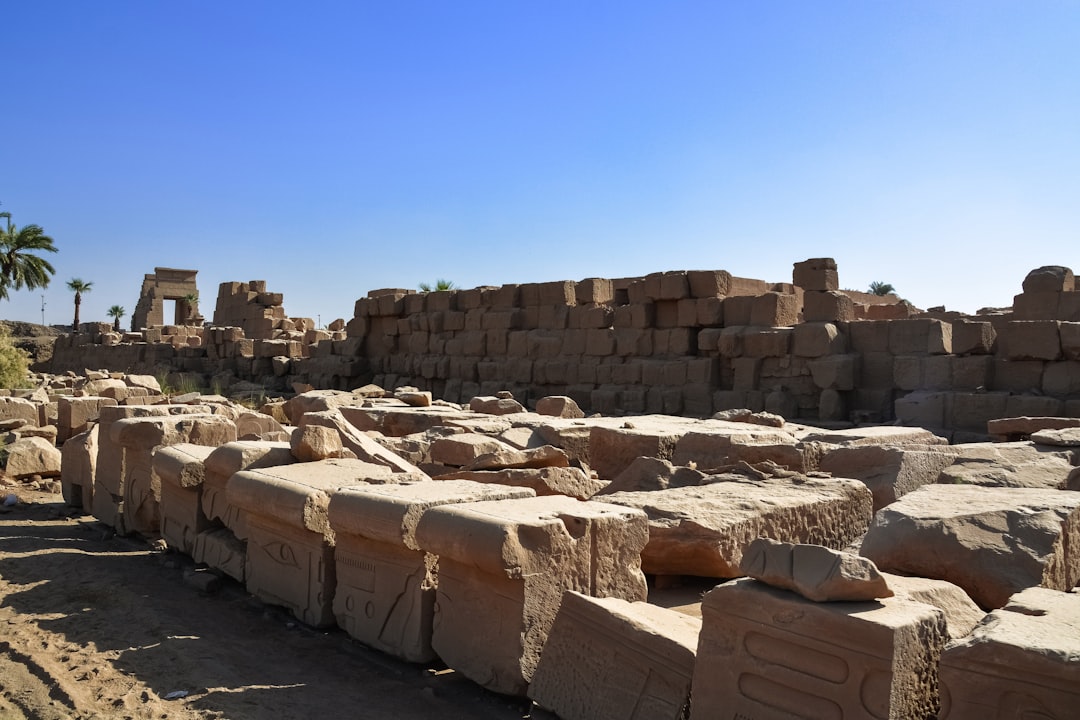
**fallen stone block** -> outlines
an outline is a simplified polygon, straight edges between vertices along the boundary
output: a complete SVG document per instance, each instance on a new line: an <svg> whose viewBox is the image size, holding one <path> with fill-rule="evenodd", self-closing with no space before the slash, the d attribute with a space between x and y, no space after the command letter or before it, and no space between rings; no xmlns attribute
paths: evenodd
<svg viewBox="0 0 1080 720"><path fill-rule="evenodd" d="M101 407L117 405L117 401L111 398L97 397L82 397L60 396L57 401L57 442L62 445L67 439L87 431L92 423L96 422L99 416Z"/></svg>
<svg viewBox="0 0 1080 720"><path fill-rule="evenodd" d="M1057 447L1066 447L1073 448L1080 447L1080 427L1071 427L1069 428L1041 430L1031 434L1031 441L1037 445Z"/></svg>
<svg viewBox="0 0 1080 720"><path fill-rule="evenodd" d="M967 718L1033 718L1059 720L1076 717L1080 700L1080 593L1030 588L1013 596L1004 608L992 611L968 636L948 645L941 656L940 671L942 687L942 720L959 720Z"/></svg>
<svg viewBox="0 0 1080 720"><path fill-rule="evenodd" d="M435 658L431 637L436 588L438 584L438 557L420 549L415 540L416 525L428 509L441 505L534 496L530 490L456 480L370 487L346 487L332 494L328 508L328 520L335 533L334 559L338 581L332 608L338 625L355 638L369 646L411 662L429 662Z"/></svg>
<svg viewBox="0 0 1080 720"><path fill-rule="evenodd" d="M925 604L893 597L873 602L843 602L817 603L748 578L720 585L705 595L702 604L702 627L692 685L691 720L718 718L932 718L938 710L938 661L947 636L942 611Z"/></svg>
<svg viewBox="0 0 1080 720"><path fill-rule="evenodd" d="M977 606L962 588L948 581L926 578L883 573L890 588L897 596L917 601L939 608L945 615L950 639L955 640L968 635L983 618L987 614Z"/></svg>
<svg viewBox="0 0 1080 720"><path fill-rule="evenodd" d="M740 568L746 575L774 587L794 592L807 599L816 602L849 601L867 601L894 596L885 579L871 561L859 556L818 545L785 543L761 537L750 543L742 557Z"/></svg>
<svg viewBox="0 0 1080 720"><path fill-rule="evenodd" d="M61 477L62 453L55 445L44 438L38 437L23 437L5 446L7 457L3 472L9 477L16 479L24 479L37 475L43 477Z"/></svg>
<svg viewBox="0 0 1080 720"><path fill-rule="evenodd" d="M549 396L538 399L536 405L536 412L541 415L565 418L580 418L584 417L584 413L573 399L567 396Z"/></svg>
<svg viewBox="0 0 1080 720"><path fill-rule="evenodd" d="M265 468L289 464L295 462L289 442L237 441L224 444L214 450L204 461L204 477L201 500L203 511L208 520L225 526L240 540L246 539L245 516L241 509L229 503L226 490L229 478L240 470Z"/></svg>
<svg viewBox="0 0 1080 720"><path fill-rule="evenodd" d="M243 510L246 516L247 552L245 570L245 584L248 592L267 602L285 607L299 620L314 627L325 627L335 623L332 603L336 585L336 573L333 558L333 532L326 515L330 496L341 488L353 485L392 482L393 474L387 467L350 459L331 459L322 461L239 471L229 478L226 491L229 504Z"/></svg>
<svg viewBox="0 0 1080 720"><path fill-rule="evenodd" d="M381 445L376 440L355 428L339 410L305 413L298 426L301 430L308 427L315 426L330 428L338 432L343 447L349 450L360 460L386 466L395 472L420 474L419 468Z"/></svg>
<svg viewBox="0 0 1080 720"><path fill-rule="evenodd" d="M987 422L987 432L997 440L1008 441L1028 440L1032 434L1041 430L1071 428L1080 428L1080 418L1054 417L1012 417L1008 418L996 418Z"/></svg>
<svg viewBox="0 0 1080 720"><path fill-rule="evenodd" d="M950 446L935 446L931 449L917 449L911 446L856 445L833 447L827 450L819 460L818 469L837 477L852 478L864 482L873 494L873 508L875 512L923 485L935 483L942 470L954 462L955 456Z"/></svg>
<svg viewBox="0 0 1080 720"><path fill-rule="evenodd" d="M970 443L951 446L956 455L952 463L942 469L937 479L939 484L957 484L999 487L1066 489L1068 477L1073 468L1073 454L1066 450L1036 445L1031 442L1010 442L1006 443Z"/></svg>
<svg viewBox="0 0 1080 720"><path fill-rule="evenodd" d="M160 534L168 546L191 556L195 551L196 536L212 526L202 510L201 497L202 484L205 476L204 461L216 448L185 443L159 448L152 453L152 472L160 479Z"/></svg>
<svg viewBox="0 0 1080 720"><path fill-rule="evenodd" d="M583 500L589 499L605 487L606 483L592 478L581 469L576 467L549 467L530 469L509 469L489 471L456 471L440 475L436 478L439 482L456 479L518 487L531 488L538 496L555 495L562 495Z"/></svg>
<svg viewBox="0 0 1080 720"><path fill-rule="evenodd" d="M432 462L454 467L463 467L471 465L482 456L491 454L517 452L513 448L495 437L474 433L462 433L437 439L430 445L430 455Z"/></svg>
<svg viewBox="0 0 1080 720"><path fill-rule="evenodd" d="M63 497L68 506L81 508L88 513L91 509L94 485L94 477L97 458L98 426L94 425L91 429L69 438L61 449L61 484Z"/></svg>
<svg viewBox="0 0 1080 720"><path fill-rule="evenodd" d="M805 442L820 442L848 446L879 445L906 445L910 444L927 445L948 445L948 440L928 430L917 427L885 426L868 426L846 429L811 433L801 438Z"/></svg>
<svg viewBox="0 0 1080 720"><path fill-rule="evenodd" d="M873 560L882 571L947 580L962 587L978 605L986 609L1003 608L1011 595L1028 587L1041 586L1061 590L1072 589L1080 578L1080 493L1060 490L984 487L960 485L926 485L877 512L859 552Z"/></svg>
<svg viewBox="0 0 1080 720"><path fill-rule="evenodd" d="M564 595L528 691L529 697L564 720L595 720L633 718L656 720L683 720L689 711L690 689L701 621L678 612L642 602L629 602L616 598L594 598L569 590Z"/></svg>
<svg viewBox="0 0 1080 720"><path fill-rule="evenodd" d="M431 646L450 667L492 691L524 696L565 590L572 590L599 597L616 597L631 601L646 600L647 589L640 565L640 553L648 537L647 520L643 512L606 503L584 502L561 496L543 497L442 506L430 509L422 516L415 532L418 546L439 556L439 582Z"/></svg>
<svg viewBox="0 0 1080 720"><path fill-rule="evenodd" d="M642 567L645 572L660 575L687 575L730 579L744 574L739 567L745 548L755 539L762 536L785 542L816 544L840 550L859 537L869 525L872 514L872 497L865 485L857 480L798 476L755 478L732 474L707 477L704 485L647 492L620 492L602 495L604 502L641 509L649 517L649 541L642 553Z"/></svg>

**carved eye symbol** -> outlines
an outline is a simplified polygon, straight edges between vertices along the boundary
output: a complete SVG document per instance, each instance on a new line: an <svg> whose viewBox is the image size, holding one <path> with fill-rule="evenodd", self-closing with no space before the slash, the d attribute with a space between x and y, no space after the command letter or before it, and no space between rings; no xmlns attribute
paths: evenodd
<svg viewBox="0 0 1080 720"><path fill-rule="evenodd" d="M261 549L273 560L278 563L298 568L300 567L293 550L290 545L279 541L264 544Z"/></svg>

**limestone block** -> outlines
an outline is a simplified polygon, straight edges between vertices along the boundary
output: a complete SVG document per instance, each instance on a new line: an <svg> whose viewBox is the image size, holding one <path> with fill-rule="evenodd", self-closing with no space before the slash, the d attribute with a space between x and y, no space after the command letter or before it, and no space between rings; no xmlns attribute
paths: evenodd
<svg viewBox="0 0 1080 720"><path fill-rule="evenodd" d="M842 335L837 325L832 322L818 322L806 321L795 326L793 333L793 340L792 353L798 356L815 358L827 355L833 355L846 352L847 347L846 336Z"/></svg>
<svg viewBox="0 0 1080 720"><path fill-rule="evenodd" d="M436 588L438 584L438 557L422 551L415 541L416 525L429 508L450 504L527 497L534 495L529 489L480 484L464 480L344 488L331 495L327 517L337 538L334 558L338 583L333 602L333 609L338 625L355 638L374 648L411 662L428 662L436 658L431 646L431 634Z"/></svg>
<svg viewBox="0 0 1080 720"><path fill-rule="evenodd" d="M639 720L682 720L688 711L690 687L701 623L700 619L644 602L629 602L616 598L593 598L571 591L565 593L529 689L529 697L564 720L634 719Z"/></svg>
<svg viewBox="0 0 1080 720"><path fill-rule="evenodd" d="M819 460L819 469L835 476L860 480L867 485L873 495L873 510L876 511L924 485L935 483L941 471L952 463L956 457L949 446L941 446L941 450L898 446L875 445L833 446Z"/></svg>
<svg viewBox="0 0 1080 720"><path fill-rule="evenodd" d="M214 447L235 440L235 424L227 418L219 415L181 415L177 416L123 418L110 425L110 438L124 453L123 497L124 531L152 535L159 533L161 524L160 506L161 494L161 481L153 470L152 457L156 448L184 443Z"/></svg>
<svg viewBox="0 0 1080 720"><path fill-rule="evenodd" d="M57 402L58 415L57 420L57 442L62 445L69 437L88 431L90 423L97 421L102 406L117 406L117 401L111 398L97 397L82 397L60 396Z"/></svg>
<svg viewBox="0 0 1080 720"><path fill-rule="evenodd" d="M1068 591L1080 581L1080 555L1075 550L1080 542L1080 494L1068 491L1021 488L976 487L961 485L929 485L916 490L878 512L861 546L861 554L873 560L884 571L948 580L962 587L981 607L990 609L1003 607L1011 595L1027 587L1040 586Z"/></svg>
<svg viewBox="0 0 1080 720"><path fill-rule="evenodd" d="M23 479L36 475L43 477L61 477L61 471L62 453L53 443L42 437L23 437L6 445L7 455L6 463L4 467L4 474L10 478Z"/></svg>
<svg viewBox="0 0 1080 720"><path fill-rule="evenodd" d="M248 591L267 602L284 606L299 620L315 627L324 627L334 623L332 603L336 585L336 573L333 558L333 532L327 517L330 496L340 488L352 485L391 482L393 475L387 467L350 459L332 459L320 461L236 472L227 483L227 499L230 504L244 511L246 518L247 549L245 569L245 584Z"/></svg>
<svg viewBox="0 0 1080 720"><path fill-rule="evenodd" d="M1006 360L1039 360L1052 361L1061 358L1061 343L1058 322L1054 320L1013 320L1002 325L998 331L998 353Z"/></svg>
<svg viewBox="0 0 1080 720"><path fill-rule="evenodd" d="M803 318L805 322L850 322L855 320L855 310L853 300L842 292L833 290L828 292L808 291L803 294Z"/></svg>
<svg viewBox="0 0 1080 720"><path fill-rule="evenodd" d="M981 355L989 354L994 351L997 334L992 323L984 321L976 321L960 319L952 322L953 352L958 355L976 354Z"/></svg>
<svg viewBox="0 0 1080 720"><path fill-rule="evenodd" d="M952 462L941 469L936 482L943 484L958 484L993 487L1043 488L1048 489L1066 489L1067 479L1073 467L1071 453L1056 451L1061 449L1038 446L1031 442L1018 441L1014 442L971 443L953 445L948 448L956 454Z"/></svg>
<svg viewBox="0 0 1080 720"><path fill-rule="evenodd" d="M264 468L289 464L295 462L289 442L251 441L238 441L224 444L214 450L204 461L204 477L201 500L203 511L208 520L223 524L240 540L246 539L245 522L246 516L240 508L228 503L227 484L232 475L242 470Z"/></svg>
<svg viewBox="0 0 1080 720"><path fill-rule="evenodd" d="M562 496L543 497L440 506L426 511L415 528L418 546L439 556L439 581L431 646L450 667L494 692L523 696L535 670L539 656L566 589L598 597L615 597L630 601L644 601L647 591L639 557L649 534L644 512L593 501L582 502Z"/></svg>
<svg viewBox="0 0 1080 720"><path fill-rule="evenodd" d="M793 284L807 291L835 291L839 290L837 262L832 258L815 258L793 264Z"/></svg>
<svg viewBox="0 0 1080 720"><path fill-rule="evenodd" d="M749 325L761 327L786 327L795 325L798 321L799 304L796 295L776 292L767 292L753 299L750 312Z"/></svg>
<svg viewBox="0 0 1080 720"><path fill-rule="evenodd" d="M94 487L94 477L97 460L99 428L96 424L91 429L70 438L61 447L61 481L62 493L66 504L73 507L83 508L85 512L91 512Z"/></svg>
<svg viewBox="0 0 1080 720"><path fill-rule="evenodd" d="M603 495L603 501L643 510L649 516L649 541L642 554L642 566L645 572L663 575L687 575L723 578L743 575L739 567L744 549L759 535L786 542L816 544L839 549L861 535L870 522L872 511L872 497L866 486L857 480L812 478L800 476L751 478L743 475L723 474L707 478L702 485L647 492L619 492Z"/></svg>
<svg viewBox="0 0 1080 720"><path fill-rule="evenodd" d="M189 555L194 555L197 534L212 528L201 507L201 486L205 476L204 461L216 448L186 443L158 448L152 455L152 471L160 479L160 534L168 546Z"/></svg>
<svg viewBox="0 0 1080 720"><path fill-rule="evenodd" d="M1080 703L1080 610L1080 594L1060 592L1041 588L1030 588L1013 596L1004 608L991 612L969 636L951 643L941 655L942 711L939 717L945 720L960 720L964 718L1034 718L1058 720L1075 717Z"/></svg>
<svg viewBox="0 0 1080 720"><path fill-rule="evenodd" d="M692 686L691 720L725 717L738 718L933 718L938 710L938 660L947 635L944 616L938 608L896 597L873 602L816 603L749 578L718 586L703 597L702 628Z"/></svg>

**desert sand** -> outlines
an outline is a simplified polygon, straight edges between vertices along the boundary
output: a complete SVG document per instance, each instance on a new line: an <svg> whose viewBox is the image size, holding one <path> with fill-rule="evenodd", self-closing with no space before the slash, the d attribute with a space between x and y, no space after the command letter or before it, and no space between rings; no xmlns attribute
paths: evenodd
<svg viewBox="0 0 1080 720"><path fill-rule="evenodd" d="M202 592L191 578L193 568L188 558L156 548L142 539L118 537L92 517L64 506L59 494L0 485L0 499L14 491L20 503L0 508L0 718L183 720L224 717L233 720L275 718L361 718L407 720L459 718L485 720L552 716L531 709L528 702L487 692L446 668L409 665L364 647L339 630L317 631L299 624L280 609L260 603L230 579L215 592Z"/></svg>

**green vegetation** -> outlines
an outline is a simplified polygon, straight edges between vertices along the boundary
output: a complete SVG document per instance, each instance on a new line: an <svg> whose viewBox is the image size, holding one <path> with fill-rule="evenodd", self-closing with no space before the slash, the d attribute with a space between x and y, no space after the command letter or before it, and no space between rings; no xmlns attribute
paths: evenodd
<svg viewBox="0 0 1080 720"><path fill-rule="evenodd" d="M197 304L199 300L199 296L198 293L193 292L184 295L182 299L185 304L185 321L189 321L193 319L195 314Z"/></svg>
<svg viewBox="0 0 1080 720"><path fill-rule="evenodd" d="M5 326L0 325L0 388L10 389L23 386L28 376L29 354L19 348L15 347L11 339L10 332Z"/></svg>
<svg viewBox="0 0 1080 720"><path fill-rule="evenodd" d="M113 318L113 330L118 333L121 332L120 321L122 317L127 313L124 307L117 305L113 305L108 309L107 314L108 316Z"/></svg>
<svg viewBox="0 0 1080 720"><path fill-rule="evenodd" d="M91 291L93 283L82 280L78 278L73 278L67 282L67 288L75 293L74 298L74 307L73 334L79 333L80 317L80 308L82 300L82 293Z"/></svg>
<svg viewBox="0 0 1080 720"><path fill-rule="evenodd" d="M428 283L420 283L418 287L421 292L446 291L455 289L454 282L439 278L433 286Z"/></svg>
<svg viewBox="0 0 1080 720"><path fill-rule="evenodd" d="M7 220L6 227L0 228L0 299L8 299L10 289L19 290L25 288L30 290L47 287L55 271L52 265L43 258L38 256L34 252L57 252L53 239L45 234L39 225L27 225L19 228L12 223L10 213L2 212L0 217Z"/></svg>
<svg viewBox="0 0 1080 720"><path fill-rule="evenodd" d="M874 295L881 296L887 295L895 292L894 286L886 282L874 281L869 284L869 292Z"/></svg>

